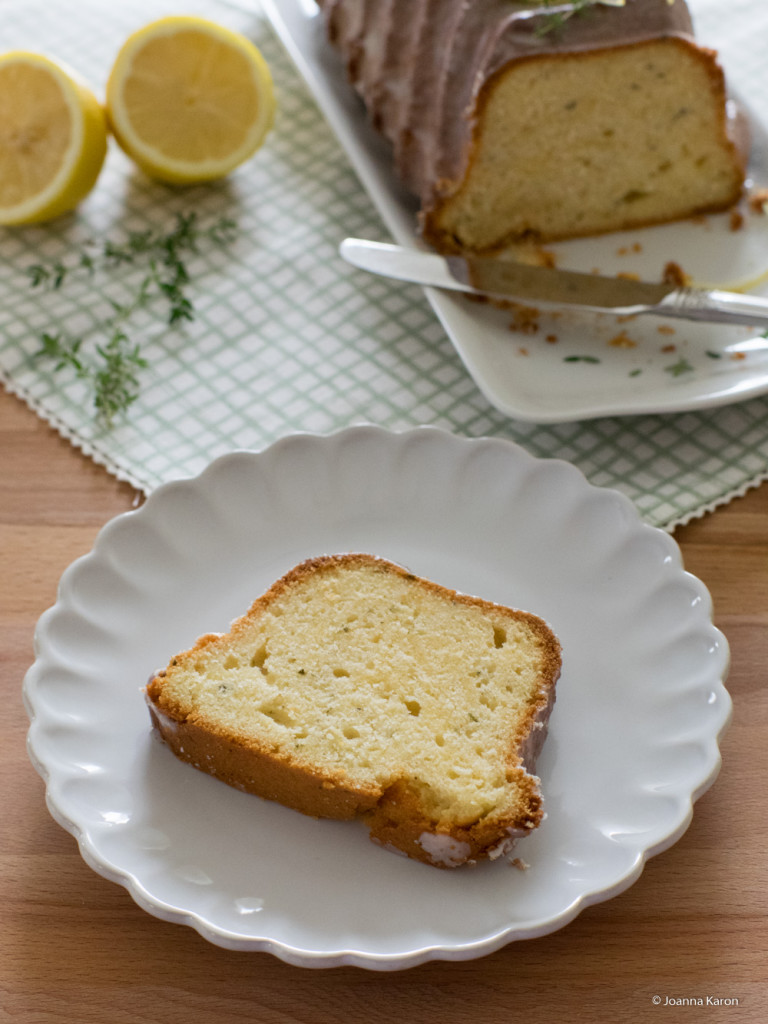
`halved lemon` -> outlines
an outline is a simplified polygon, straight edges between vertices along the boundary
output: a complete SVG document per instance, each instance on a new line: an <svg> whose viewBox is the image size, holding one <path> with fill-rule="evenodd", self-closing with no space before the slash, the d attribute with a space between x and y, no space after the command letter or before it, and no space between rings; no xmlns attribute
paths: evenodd
<svg viewBox="0 0 768 1024"><path fill-rule="evenodd" d="M106 93L107 114L113 134L124 151L151 177L178 184L220 179L252 156L262 143L273 122L275 103L271 73L258 48L243 36L213 22L191 16L178 15L156 20L131 35L121 47L109 76Z"/></svg>
<svg viewBox="0 0 768 1024"><path fill-rule="evenodd" d="M14 51L0 55L0 224L15 225L45 221L74 209L93 187L101 169L107 150L107 128L104 110L90 89L68 68L45 56L24 51Z"/></svg>

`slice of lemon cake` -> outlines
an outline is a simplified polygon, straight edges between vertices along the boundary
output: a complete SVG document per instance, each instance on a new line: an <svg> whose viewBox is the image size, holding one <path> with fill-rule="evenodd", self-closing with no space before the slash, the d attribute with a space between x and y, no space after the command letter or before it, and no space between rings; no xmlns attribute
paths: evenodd
<svg viewBox="0 0 768 1024"><path fill-rule="evenodd" d="M546 731L560 669L560 644L548 625L538 617L449 590L382 559L362 554L324 556L304 562L275 583L225 634L204 635L149 682L146 695L154 725L178 757L236 787L316 817L365 819L374 840L427 863L447 867L507 853L516 839L538 826L543 815L539 781L532 771Z"/></svg>

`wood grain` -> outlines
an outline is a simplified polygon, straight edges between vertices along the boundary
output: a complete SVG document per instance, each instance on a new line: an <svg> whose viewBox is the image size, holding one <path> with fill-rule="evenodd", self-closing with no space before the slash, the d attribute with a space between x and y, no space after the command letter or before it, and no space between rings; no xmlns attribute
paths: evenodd
<svg viewBox="0 0 768 1024"><path fill-rule="evenodd" d="M97 876L80 857L75 840L53 821L44 804L44 787L24 749L27 720L20 698L22 679L33 658L33 631L39 615L54 602L58 578L69 563L89 550L100 527L113 516L134 507L138 495L77 452L14 397L0 393L0 544L2 576L0 614L3 703L0 732L3 825L0 831L0 1021L46 1024L188 1024L195 1021L330 1024L356 1022L418 1024L506 1024L517 1019L529 1022L762 1021L768 1019L768 916L766 795L768 776L768 489L766 485L676 532L687 568L702 579L712 592L716 621L731 642L734 718L722 746L724 765L717 783L699 800L691 827L673 848L650 861L638 882L622 895L587 910L561 932L533 941L516 943L477 961L431 963L392 974L353 969L309 970L289 966L267 954L233 953L210 945L189 928L163 922L143 912L120 887ZM653 1005L652 997L736 999L738 1006Z"/></svg>

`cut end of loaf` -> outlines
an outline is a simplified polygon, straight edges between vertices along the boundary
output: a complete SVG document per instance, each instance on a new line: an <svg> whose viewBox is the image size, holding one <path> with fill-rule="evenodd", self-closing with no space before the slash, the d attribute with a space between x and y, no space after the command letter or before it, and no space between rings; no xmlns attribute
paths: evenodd
<svg viewBox="0 0 768 1024"><path fill-rule="evenodd" d="M178 755L235 786L313 815L334 818L365 817L374 839L420 860L446 867L487 855L537 826L543 814L533 764L544 734L560 666L560 646L548 626L538 617L457 593L413 575L392 563L366 555L341 555L309 560L282 577L225 635L207 635L149 682L147 697L157 728Z"/></svg>
<svg viewBox="0 0 768 1024"><path fill-rule="evenodd" d="M737 147L727 115L724 77L712 53L681 37L673 37L586 53L557 54L517 61L489 80L478 102L473 133L473 146L465 177L460 183L447 183L424 218L424 234L441 250L488 252L521 240L552 241L664 223L733 206L741 197L745 168L744 154Z"/></svg>

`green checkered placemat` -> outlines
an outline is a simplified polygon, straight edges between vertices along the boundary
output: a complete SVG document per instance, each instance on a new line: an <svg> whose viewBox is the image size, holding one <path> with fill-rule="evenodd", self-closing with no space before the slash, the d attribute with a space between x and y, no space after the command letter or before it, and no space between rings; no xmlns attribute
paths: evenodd
<svg viewBox="0 0 768 1024"><path fill-rule="evenodd" d="M593 483L624 491L648 521L668 529L726 501L768 477L768 399L757 399L710 411L676 415L611 418L546 426L512 421L489 404L468 375L420 289L373 278L363 280L337 257L338 242L347 235L387 240L386 230L331 132L256 5L190 0L182 11L209 17L253 38L273 71L278 99L277 122L261 152L224 182L179 191L147 180L112 146L97 186L76 215L42 227L0 230L0 380L87 454L146 493L167 480L198 474L212 458L235 448L260 448L294 431L327 432L366 421L397 430L428 423L469 436L493 435L515 440L537 456L563 458L576 464ZM177 216L193 212L202 228L228 217L238 223L235 239L224 245L204 245L188 259L195 319L173 329L147 311L134 318L129 329L148 365L140 371L140 396L108 431L96 424L87 387L70 367L55 371L53 362L34 358L45 332L81 336L92 345L114 302L124 302L138 280L132 270L120 285L106 272L72 271L59 289L32 287L27 267L70 260L97 240L125 238L128 232L173 227ZM56 0L0 0L2 47L47 51L74 66L101 92L114 55L128 33L156 17L181 10L159 0L104 5L103 0L78 0L76 7ZM736 84L753 93L756 76L766 77L764 54L768 20L754 0L699 0L693 5L701 38L732 54ZM729 37L724 41L719 17L727 6Z"/></svg>

